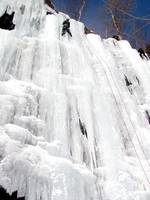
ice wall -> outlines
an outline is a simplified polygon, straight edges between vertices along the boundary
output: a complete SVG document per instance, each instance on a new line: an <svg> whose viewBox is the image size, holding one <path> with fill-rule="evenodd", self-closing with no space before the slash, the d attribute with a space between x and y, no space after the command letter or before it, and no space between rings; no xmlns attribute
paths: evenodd
<svg viewBox="0 0 150 200"><path fill-rule="evenodd" d="M10 14L13 9L15 13L14 21L16 28L12 31L0 30L0 157L0 185L10 193L17 191L19 197L25 196L25 200L134 200L150 200L150 166L149 162L150 156L150 142L148 114L150 110L150 93L149 88L150 66L149 62L141 59L136 50L132 49L127 41L116 41L112 39L103 40L97 35L93 34L85 35L83 24L71 19L71 25L72 39L67 34L61 37L62 23L67 16L62 13L46 16L46 11L42 0L0 0L0 16L8 7ZM126 87L125 76L133 83Z"/></svg>

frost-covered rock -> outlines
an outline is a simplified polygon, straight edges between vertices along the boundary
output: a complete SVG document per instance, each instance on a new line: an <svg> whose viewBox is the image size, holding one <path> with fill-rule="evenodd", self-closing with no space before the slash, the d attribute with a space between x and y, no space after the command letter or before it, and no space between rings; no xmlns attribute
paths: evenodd
<svg viewBox="0 0 150 200"><path fill-rule="evenodd" d="M108 200L149 200L150 172L150 139L149 132L150 92L149 88L150 72L150 63L140 58L136 50L132 49L127 41L116 41L111 38L103 40L97 35L93 34L84 35L84 25L70 18L72 38L67 35L61 37L62 23L68 16L62 13L50 15L46 15L47 10L43 0L0 0L0 17L7 9L9 13L16 12L12 23L16 24L14 31L0 30L0 156L0 185L10 194L16 190L19 197L25 196L25 200L97 200L101 199ZM125 77L131 82L130 86L126 85Z"/></svg>

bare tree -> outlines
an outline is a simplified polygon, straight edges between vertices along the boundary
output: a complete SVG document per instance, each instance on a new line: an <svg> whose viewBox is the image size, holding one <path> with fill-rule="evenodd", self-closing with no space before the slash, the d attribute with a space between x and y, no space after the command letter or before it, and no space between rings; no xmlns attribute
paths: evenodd
<svg viewBox="0 0 150 200"><path fill-rule="evenodd" d="M84 0L80 0L80 4L79 8L77 12L77 20L80 21L81 19L82 13L85 6L86 1Z"/></svg>
<svg viewBox="0 0 150 200"><path fill-rule="evenodd" d="M55 10L55 7L51 0L44 0L45 5L46 4L51 8Z"/></svg>
<svg viewBox="0 0 150 200"><path fill-rule="evenodd" d="M102 8L102 12L104 17L105 17L106 21L107 31L112 31L111 32L111 35L113 31L114 32L118 34L121 34L123 27L124 29L124 24L127 22L128 18L125 14L124 14L119 10L123 10L124 12L128 12L132 9L134 2L134 0L128 0L124 1L120 0L105 0L105 1ZM109 30L108 29L109 26Z"/></svg>
<svg viewBox="0 0 150 200"><path fill-rule="evenodd" d="M80 21L84 10L86 4L86 0L68 0L66 4L67 4L67 9L66 11L70 16L78 21Z"/></svg>
<svg viewBox="0 0 150 200"><path fill-rule="evenodd" d="M132 14L136 5L136 0L125 0L127 1L119 0L105 0L103 5L101 9L101 16L103 16L104 30L104 31L107 35L105 36L110 36L113 34L118 34L123 36L131 42L135 47L138 46L144 46L148 37L148 29L150 22L150 18L148 17L139 17Z"/></svg>

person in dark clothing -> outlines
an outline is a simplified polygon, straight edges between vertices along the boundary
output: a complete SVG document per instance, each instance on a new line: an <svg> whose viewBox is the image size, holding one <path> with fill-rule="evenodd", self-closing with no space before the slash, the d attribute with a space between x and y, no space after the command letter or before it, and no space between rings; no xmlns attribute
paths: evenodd
<svg viewBox="0 0 150 200"><path fill-rule="evenodd" d="M69 19L66 19L63 23L62 36L65 35L66 31L72 38L72 35L70 29L70 23Z"/></svg>
<svg viewBox="0 0 150 200"><path fill-rule="evenodd" d="M47 11L46 14L47 15L51 15L54 14L50 11Z"/></svg>
<svg viewBox="0 0 150 200"><path fill-rule="evenodd" d="M125 77L125 82L127 87L133 84L128 80L128 79L126 75L124 75Z"/></svg>
<svg viewBox="0 0 150 200"><path fill-rule="evenodd" d="M81 121L79 117L79 123L80 129L82 134L86 136L87 140L88 138L87 132L85 126Z"/></svg>
<svg viewBox="0 0 150 200"><path fill-rule="evenodd" d="M148 61L148 58L143 49L141 48L139 48L138 51L141 58L144 59L144 56Z"/></svg>
<svg viewBox="0 0 150 200"><path fill-rule="evenodd" d="M133 93L131 85L132 86L131 80L130 82L126 75L124 75L125 79L125 82L128 89L131 95L132 93L133 95Z"/></svg>
<svg viewBox="0 0 150 200"><path fill-rule="evenodd" d="M0 28L2 29L9 30L13 30L15 28L15 24L13 24L13 20L15 12L12 12L12 14L8 14L6 10L5 12L0 18Z"/></svg>
<svg viewBox="0 0 150 200"><path fill-rule="evenodd" d="M121 40L121 36L119 35L115 35L111 38L117 39L115 40L120 41Z"/></svg>

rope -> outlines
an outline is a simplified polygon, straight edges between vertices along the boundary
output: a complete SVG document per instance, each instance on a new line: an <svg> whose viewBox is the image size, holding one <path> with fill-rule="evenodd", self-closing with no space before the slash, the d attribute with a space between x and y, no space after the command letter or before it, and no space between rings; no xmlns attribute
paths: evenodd
<svg viewBox="0 0 150 200"><path fill-rule="evenodd" d="M135 127L129 116L129 114L125 106L124 102L121 97L118 87L113 79L112 73L110 69L109 68L108 64L102 59L104 58L101 58L103 61L108 67L108 69L111 75L112 81L114 82L114 86L115 85L118 92L118 94L120 98L123 101L121 101L123 104L124 108L126 112L131 125L134 130L135 128ZM124 120L124 123L126 127L127 132L130 140L132 144L138 159L142 169L143 169L143 171L148 182L150 185L150 181L142 164L142 162L141 162L135 146L130 135L129 131L125 122ZM144 151L141 143L137 134L136 135L136 131L135 134L137 138L139 144L142 152L149 167L150 167L150 163L148 162L147 157ZM118 107L118 109L121 115L120 107L119 109L119 107L114 93L112 87L110 83L110 81L109 82L110 86L113 93L113 95L115 98L116 103ZM106 75L108 77L107 75L107 72ZM109 80L108 78L107 79Z"/></svg>
<svg viewBox="0 0 150 200"><path fill-rule="evenodd" d="M124 120L123 121L128 134L129 140L130 138L131 144L132 144L136 155L142 170L145 176L147 181L149 184L150 186L150 181L145 170L139 157L138 153L134 144L131 137L128 129L126 124ZM106 75L106 77L110 86L110 88L114 97L116 104L121 115L122 115L121 111L118 104L117 100L112 87L111 84L111 82L108 77L106 70L105 70L103 66L103 69ZM114 83L114 85L116 85L114 81L112 77L112 74L107 63L104 61L102 57L101 58L104 63L105 63L108 68L109 72L111 76L111 78ZM118 90L118 94L120 98L121 99L122 99L119 91L118 87L116 86L117 92ZM97 59L100 63L101 63L101 62L97 55L93 54ZM124 106L124 108L128 116L128 113L125 107L124 102L125 101L122 101ZM133 125L130 118L128 118L133 128L135 127ZM149 166L150 166L146 158L146 156L145 159L147 162ZM91 52L89 48L88 46L89 52ZM141 148L142 148L141 144L140 147ZM145 153L143 153L144 155L145 156ZM137 137L137 134L136 135ZM139 140L138 141L139 143Z"/></svg>
<svg viewBox="0 0 150 200"><path fill-rule="evenodd" d="M131 125L132 125L133 129L135 129L135 126L129 116L129 114L127 110L124 102L122 98L121 97L119 89L116 83L115 84L115 80L114 82L118 91L119 96L122 101L121 101L123 104L124 108L126 112ZM147 154L146 156L144 149L143 150L143 146L140 140L138 135L137 135L135 131L135 134L139 143L141 149L146 159L147 163L149 166L150 169L150 164L147 158ZM111 77L113 77L112 73L108 65L108 68L111 74Z"/></svg>

